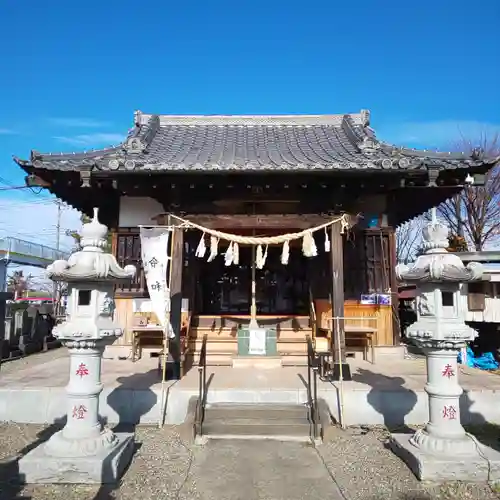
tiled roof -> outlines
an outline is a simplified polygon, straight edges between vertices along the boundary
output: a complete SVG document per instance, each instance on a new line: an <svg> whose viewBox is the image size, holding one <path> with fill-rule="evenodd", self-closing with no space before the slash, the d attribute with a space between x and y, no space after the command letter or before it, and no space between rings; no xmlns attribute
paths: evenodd
<svg viewBox="0 0 500 500"><path fill-rule="evenodd" d="M352 169L378 170L415 169L433 166L446 169L461 168L484 163L480 157L475 158L463 154L420 151L392 146L378 141L369 125L369 111L362 111L356 114L307 116L296 115L282 116L184 116L148 115L136 111L134 128L122 144L105 149L81 153L59 154L43 154L32 151L30 162L16 159L21 166L57 170L147 171L324 171Z"/></svg>

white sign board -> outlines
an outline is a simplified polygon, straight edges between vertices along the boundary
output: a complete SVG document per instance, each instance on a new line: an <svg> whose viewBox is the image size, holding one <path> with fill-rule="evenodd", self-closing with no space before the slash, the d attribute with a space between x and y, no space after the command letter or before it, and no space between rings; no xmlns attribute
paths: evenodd
<svg viewBox="0 0 500 500"><path fill-rule="evenodd" d="M249 355L266 355L266 330L261 328L257 329L249 329Z"/></svg>

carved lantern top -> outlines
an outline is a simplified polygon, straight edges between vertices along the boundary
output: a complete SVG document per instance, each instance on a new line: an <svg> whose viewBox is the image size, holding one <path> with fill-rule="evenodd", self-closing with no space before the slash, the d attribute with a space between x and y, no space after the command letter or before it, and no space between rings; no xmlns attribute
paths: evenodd
<svg viewBox="0 0 500 500"><path fill-rule="evenodd" d="M58 260L48 266L47 271L48 277L55 281L64 281L68 282L83 281L109 281L109 282L133 278L136 272L135 266L129 265L121 268L112 254L105 252L108 243L107 238L108 231L106 226L100 223L98 219L98 208L94 208L94 215L91 222L84 224L81 233L81 243L82 249L72 254L67 261L63 260Z"/></svg>
<svg viewBox="0 0 500 500"><path fill-rule="evenodd" d="M481 279L484 271L481 264L473 262L465 266L460 258L456 255L447 251L448 241L448 228L434 218L434 220L425 227L422 232L424 253L420 255L411 267L401 264L396 267L396 275L399 280L410 283L437 282L452 282L456 283L472 281Z"/></svg>

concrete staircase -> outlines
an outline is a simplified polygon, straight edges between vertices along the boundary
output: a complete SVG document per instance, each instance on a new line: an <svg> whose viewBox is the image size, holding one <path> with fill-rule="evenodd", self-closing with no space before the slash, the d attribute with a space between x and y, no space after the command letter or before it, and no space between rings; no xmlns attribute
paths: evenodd
<svg viewBox="0 0 500 500"><path fill-rule="evenodd" d="M202 428L202 435L197 438L201 440L214 439L257 439L308 442L312 440L313 430L309 417L308 408L304 405L282 404L253 404L215 403L206 407L204 422Z"/></svg>

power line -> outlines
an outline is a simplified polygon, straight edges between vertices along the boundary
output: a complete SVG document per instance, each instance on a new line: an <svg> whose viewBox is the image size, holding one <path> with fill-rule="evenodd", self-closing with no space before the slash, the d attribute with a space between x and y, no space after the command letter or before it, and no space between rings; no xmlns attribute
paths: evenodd
<svg viewBox="0 0 500 500"><path fill-rule="evenodd" d="M61 204L59 201L57 204L57 221L56 228L57 232L56 241L56 250L60 251L60 247L61 227L61 223L62 209Z"/></svg>
<svg viewBox="0 0 500 500"><path fill-rule="evenodd" d="M26 184L22 186L17 186L13 184L9 181L2 177L0 177L0 183L4 184L7 188L0 188L0 191L19 190L30 189L28 190L32 193L30 194L38 195L42 192L42 188L40 188L38 192L35 192L33 188L31 186L27 186ZM22 191L25 192L27 191Z"/></svg>
<svg viewBox="0 0 500 500"><path fill-rule="evenodd" d="M0 191L7 191L18 190L29 189L29 187L27 186L13 186L9 187L0 187Z"/></svg>
<svg viewBox="0 0 500 500"><path fill-rule="evenodd" d="M7 186L13 187L13 184L5 179L6 178L0 177L0 183L1 183Z"/></svg>
<svg viewBox="0 0 500 500"><path fill-rule="evenodd" d="M39 198L38 200L28 201L19 200L15 200L3 201L0 198L0 206L7 206L11 208L20 208L24 209L27 207L32 206L49 205L54 204L54 200L49 198Z"/></svg>

